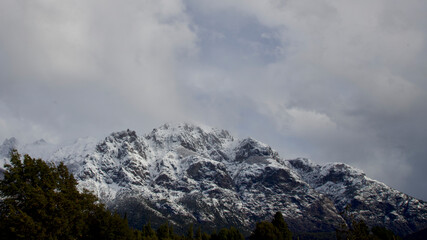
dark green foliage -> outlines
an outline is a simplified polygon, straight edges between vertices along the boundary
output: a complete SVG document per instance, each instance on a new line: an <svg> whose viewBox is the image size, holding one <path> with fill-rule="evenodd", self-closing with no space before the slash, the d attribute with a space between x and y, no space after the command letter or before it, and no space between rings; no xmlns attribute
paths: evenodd
<svg viewBox="0 0 427 240"><path fill-rule="evenodd" d="M280 240L280 233L278 229L271 223L266 221L262 221L264 222L258 222L255 229L251 235L250 238L250 240L260 240L267 239L276 240Z"/></svg>
<svg viewBox="0 0 427 240"><path fill-rule="evenodd" d="M171 238L173 233L172 231L172 235L169 229L169 225L168 223L164 223L166 224L162 224L157 230L156 232L159 240L166 240Z"/></svg>
<svg viewBox="0 0 427 240"><path fill-rule="evenodd" d="M225 228L221 229L218 233L212 233L210 240L244 240L244 238L242 234L235 228L233 227L228 228L230 229Z"/></svg>
<svg viewBox="0 0 427 240"><path fill-rule="evenodd" d="M190 224L190 225L187 232L187 236L186 236L188 240L192 240L194 239L194 235L193 224Z"/></svg>
<svg viewBox="0 0 427 240"><path fill-rule="evenodd" d="M151 222L150 221L145 225L143 227L141 233L142 237L139 239L148 240L157 240L158 238L156 233L157 232L153 230L151 226Z"/></svg>
<svg viewBox="0 0 427 240"><path fill-rule="evenodd" d="M39 159L34 159L27 155L21 161L21 157L15 149L11 154L10 164L5 166L4 179L0 181L0 192L1 196L0 205L0 239L131 239L134 235L132 230L128 227L127 222L118 215L109 213L102 204L98 203L95 196L86 191L80 193L76 188L77 182L64 164L55 165L51 163L47 163Z"/></svg>
<svg viewBox="0 0 427 240"><path fill-rule="evenodd" d="M150 221L145 225L143 226L142 231L142 236L148 238L152 238L156 237L157 239L156 232L152 229L151 224L151 222Z"/></svg>
<svg viewBox="0 0 427 240"><path fill-rule="evenodd" d="M278 229L281 234L282 235L280 239L287 240L291 240L292 238L292 234L288 227L287 223L285 221L281 212L277 212L274 217L272 221L272 224Z"/></svg>
<svg viewBox="0 0 427 240"><path fill-rule="evenodd" d="M210 235L206 233L202 233L202 240L207 240L211 239L211 236Z"/></svg>
<svg viewBox="0 0 427 240"><path fill-rule="evenodd" d="M198 240L202 240L202 236L201 227L199 226L196 231L196 238L194 239Z"/></svg>
<svg viewBox="0 0 427 240"><path fill-rule="evenodd" d="M256 224L256 227L253 233L251 234L250 239L253 240L269 239L276 240L291 240L292 238L292 234L288 228L287 224L284 220L283 216L281 212L277 212L274 217L271 223L269 222L260 222Z"/></svg>
<svg viewBox="0 0 427 240"><path fill-rule="evenodd" d="M294 239L305 240L325 240L336 239L336 233L334 232L305 232L303 233L295 233L294 235Z"/></svg>

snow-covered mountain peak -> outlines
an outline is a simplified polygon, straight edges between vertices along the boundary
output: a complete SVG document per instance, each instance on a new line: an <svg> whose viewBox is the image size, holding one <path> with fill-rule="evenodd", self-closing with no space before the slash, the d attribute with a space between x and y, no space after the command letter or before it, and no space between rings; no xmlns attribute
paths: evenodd
<svg viewBox="0 0 427 240"><path fill-rule="evenodd" d="M163 125L160 127L155 129L149 134L144 137L150 141L151 145L155 148L169 151L183 148L201 155L211 155L212 152L216 150L227 148L234 140L228 131L205 127L202 128L192 124L186 123L174 124L176 125L168 124Z"/></svg>
<svg viewBox="0 0 427 240"><path fill-rule="evenodd" d="M108 153L119 159L123 159L125 157L129 155L135 154L145 159L146 155L145 150L147 149L147 145L144 138L141 138L137 136L136 132L128 129L128 130L113 133L108 136L102 141L97 144L96 149L100 154L106 154Z"/></svg>
<svg viewBox="0 0 427 240"><path fill-rule="evenodd" d="M415 228L419 228L426 225L427 217L427 210L420 206L427 206L425 202L420 201L389 187L383 183L377 181L367 177L363 171L343 163L331 163L323 165L317 165L308 160L299 159L288 160L295 172L299 174L301 178L317 191L326 195L332 200L339 211L342 211L346 206L351 205L349 212L360 219L364 220L370 225L375 225L382 223L397 232L405 233L410 232Z"/></svg>
<svg viewBox="0 0 427 240"><path fill-rule="evenodd" d="M323 166L322 165L322 170L327 173L328 172L346 172L348 175L353 176L365 176L365 173L361 170L357 168L351 166L347 164L339 162L335 162L333 163L329 163Z"/></svg>
<svg viewBox="0 0 427 240"><path fill-rule="evenodd" d="M348 204L352 205L352 212L364 219L370 226L381 224L401 233L409 233L427 226L427 204L397 191L383 184L366 177L362 171L342 163L334 163L319 165L306 158L284 160L270 146L252 138L236 139L227 131L185 123L178 124L166 124L154 129L151 133L139 136L135 131L127 130L112 133L100 141L92 138L81 138L71 145L59 148L51 157L43 159L56 162L63 161L79 182L79 187L91 190L110 207L122 213L126 212L130 223L135 227L139 227L143 224L141 216L150 216L151 220L156 219L157 223L163 223L166 219L183 226L195 221L215 229L232 225L241 226L243 231L249 231L257 221L265 220L277 211L282 211L292 230L303 231L331 231L343 221L339 213ZM39 142L18 147L19 153L29 153L33 157L38 157L48 149L49 143ZM18 144L16 139L8 139L0 146L0 150L7 152Z"/></svg>
<svg viewBox="0 0 427 240"><path fill-rule="evenodd" d="M127 130L120 131L111 133L110 135L105 138L105 140L109 139L109 141L114 141L112 140L121 141L133 142L137 141L138 137L135 131L127 129Z"/></svg>
<svg viewBox="0 0 427 240"><path fill-rule="evenodd" d="M256 140L252 138L246 138L242 140L241 140L235 148L235 161L240 162L253 160L254 158L261 159L259 158L265 159L270 158L268 159L273 159L278 160L280 155L269 146Z"/></svg>
<svg viewBox="0 0 427 240"><path fill-rule="evenodd" d="M335 182L352 181L355 179L361 179L366 177L365 173L361 170L351 166L344 163L337 162L333 163L328 163L324 165L320 165L316 164L310 160L305 158L299 158L295 159L289 160L288 161L297 173L298 172L303 178L303 179L309 183L320 182L324 183L327 182Z"/></svg>

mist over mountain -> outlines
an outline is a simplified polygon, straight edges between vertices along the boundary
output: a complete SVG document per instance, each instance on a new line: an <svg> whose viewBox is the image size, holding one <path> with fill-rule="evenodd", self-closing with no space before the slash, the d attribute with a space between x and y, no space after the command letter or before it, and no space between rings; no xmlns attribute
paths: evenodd
<svg viewBox="0 0 427 240"><path fill-rule="evenodd" d="M362 171L342 163L334 163L320 165L304 158L286 159L268 145L251 138L237 139L225 130L184 123L180 124L165 124L144 135L138 135L135 131L129 130L112 133L103 139L83 138L76 140L73 144L58 148L41 140L21 146L15 138L6 139L0 148L3 163L7 161L7 152L16 147L21 152L53 162L64 162L79 182L79 187L91 190L111 209L126 215L130 225L138 228L148 221L159 224L168 220L178 228L184 229L189 223L196 223L204 226L205 230L213 230L229 226L236 226L246 233L253 229L255 223L270 218L276 211L281 211L291 230L298 232L332 231L345 220L339 215L349 203L351 207L349 213L367 222L369 226L381 225L391 229L397 233L405 235L427 227L427 203L407 195L382 183L369 178Z"/></svg>

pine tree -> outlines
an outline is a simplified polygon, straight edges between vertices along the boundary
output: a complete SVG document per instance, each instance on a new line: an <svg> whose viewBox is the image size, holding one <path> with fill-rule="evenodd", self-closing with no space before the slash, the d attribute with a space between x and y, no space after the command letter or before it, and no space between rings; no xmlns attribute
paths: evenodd
<svg viewBox="0 0 427 240"><path fill-rule="evenodd" d="M143 239L150 240L156 240L158 239L156 233L152 228L151 226L151 222L149 220L147 224L143 226L142 233Z"/></svg>
<svg viewBox="0 0 427 240"><path fill-rule="evenodd" d="M47 163L39 159L34 159L27 155L21 161L21 156L15 149L11 154L10 164L5 165L4 177L0 182L0 239L134 239L134 233L128 226L127 221L116 214L111 214L104 205L100 204L95 196L87 191L80 193L77 189L77 182L62 162L57 167L52 163Z"/></svg>
<svg viewBox="0 0 427 240"><path fill-rule="evenodd" d="M201 227L199 226L196 231L196 240L202 240L202 236Z"/></svg>
<svg viewBox="0 0 427 240"><path fill-rule="evenodd" d="M281 235L280 231L270 222L265 221L261 222L258 222L255 229L249 238L251 240L263 240L267 239L272 240L280 240L281 236Z"/></svg>
<svg viewBox="0 0 427 240"><path fill-rule="evenodd" d="M94 205L95 198L91 198L85 194L81 195L76 188L77 182L62 163L57 167L53 164L46 163L40 159L34 159L26 154L21 162L21 155L16 151L12 151L11 156L10 164L5 165L6 171L4 174L4 179L0 181L0 189L2 200L0 206L2 226L1 233L14 238L36 238L40 239L47 238L67 238L71 236L82 236L84 228L84 215L82 211L83 204L89 201Z"/></svg>
<svg viewBox="0 0 427 240"><path fill-rule="evenodd" d="M170 233L169 228L169 224L167 223L162 224L159 228L158 228L156 232L157 234L157 236L159 240L166 240L171 238L173 236Z"/></svg>
<svg viewBox="0 0 427 240"><path fill-rule="evenodd" d="M281 212L276 212L272 221L272 224L278 229L281 234L282 235L280 239L285 240L291 240L292 238L292 234L288 227L287 223L285 221Z"/></svg>
<svg viewBox="0 0 427 240"><path fill-rule="evenodd" d="M190 225L187 232L187 239L192 240L194 239L194 235L193 224L190 224Z"/></svg>
<svg viewBox="0 0 427 240"><path fill-rule="evenodd" d="M202 240L208 240L212 238L209 236L210 235L204 232L202 234Z"/></svg>

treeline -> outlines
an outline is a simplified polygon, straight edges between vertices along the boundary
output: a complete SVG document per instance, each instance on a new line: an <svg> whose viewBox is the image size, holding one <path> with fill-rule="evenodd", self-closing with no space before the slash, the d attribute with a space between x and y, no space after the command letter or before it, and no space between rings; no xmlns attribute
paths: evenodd
<svg viewBox="0 0 427 240"><path fill-rule="evenodd" d="M149 223L143 227L141 231L135 231L137 240L167 240L171 239L176 240L244 240L244 236L234 227L220 229L220 231L209 234L201 231L199 226L195 232L191 224L186 235L178 235L174 233L172 226L167 223L161 225L155 232L151 227L150 223ZM281 213L277 212L271 222L258 222L255 229L249 238L251 240L264 240L268 239L281 240L292 240L292 234L289 230L287 225Z"/></svg>
<svg viewBox="0 0 427 240"><path fill-rule="evenodd" d="M194 229L192 224L184 235L175 233L172 224L165 223L156 229L152 228L150 222L139 229L133 229L129 227L127 220L116 213L112 213L91 193L87 191L79 192L77 188L77 182L64 164L55 165L26 155L22 157L15 149L11 154L10 164L5 166L4 178L0 180L0 239L84 239L163 240L244 240L244 236L234 227L224 228L216 232L210 233L202 232L200 227ZM257 223L255 228L249 238L251 240L292 240L292 235L281 213L277 211L271 222L265 221ZM374 228L370 229L362 222L353 222L349 224L350 228L344 225L336 231L336 239L398 239L392 232L384 228Z"/></svg>
<svg viewBox="0 0 427 240"><path fill-rule="evenodd" d="M402 238L399 236L394 234L392 231L380 226L376 226L369 228L363 220L356 220L355 216L348 213L352 205L347 205L341 215L347 223L345 224L343 223L340 227L336 229L336 238L339 240L399 240Z"/></svg>
<svg viewBox="0 0 427 240"><path fill-rule="evenodd" d="M137 230L133 230L135 234L134 239L141 240L229 240L244 240L243 236L236 228L232 227L228 229L226 228L221 229L218 233L207 234L207 233L201 231L200 226L195 232L192 225L188 228L187 234L183 235L176 234L173 230L173 226L168 223L162 224L157 230L153 230L149 222L147 225L144 225L141 231Z"/></svg>

